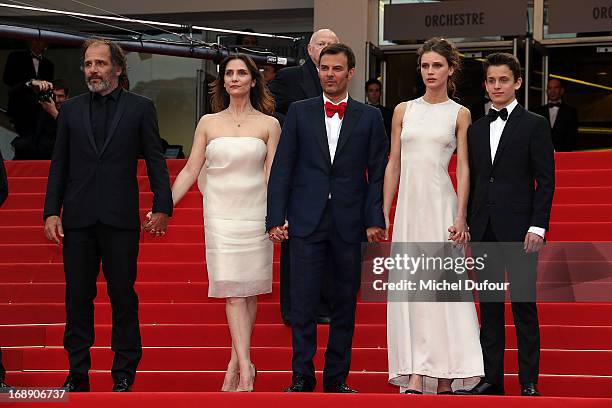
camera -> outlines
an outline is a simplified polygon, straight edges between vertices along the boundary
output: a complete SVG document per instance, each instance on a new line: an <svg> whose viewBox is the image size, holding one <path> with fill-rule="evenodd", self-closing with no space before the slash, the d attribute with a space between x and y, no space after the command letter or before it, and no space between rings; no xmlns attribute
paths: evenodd
<svg viewBox="0 0 612 408"><path fill-rule="evenodd" d="M41 91L36 88L34 88L37 95L37 98L39 102L50 102L55 101L55 94L53 90L54 89L50 89L45 91Z"/></svg>

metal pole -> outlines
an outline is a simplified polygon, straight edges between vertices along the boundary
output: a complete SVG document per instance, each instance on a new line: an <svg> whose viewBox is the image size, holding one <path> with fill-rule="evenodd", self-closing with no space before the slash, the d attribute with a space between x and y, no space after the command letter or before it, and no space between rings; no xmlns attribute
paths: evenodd
<svg viewBox="0 0 612 408"><path fill-rule="evenodd" d="M118 39L114 40L126 51L144 52L163 55L212 60L218 63L224 58L231 54L238 54L237 50L233 51L228 49L216 48L191 44L191 45L148 40L130 41ZM16 26L11 26L0 23L0 37L5 37L26 40L38 39L54 43L59 43L67 45L80 46L89 36L58 32L54 31L35 28ZM295 59L288 57L280 57L273 55L262 55L245 52L239 52L242 54L248 55L257 63L262 64L295 65Z"/></svg>

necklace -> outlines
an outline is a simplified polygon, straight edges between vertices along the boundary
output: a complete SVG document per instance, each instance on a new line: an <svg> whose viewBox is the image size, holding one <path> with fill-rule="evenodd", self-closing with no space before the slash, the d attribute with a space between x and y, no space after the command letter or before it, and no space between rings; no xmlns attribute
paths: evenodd
<svg viewBox="0 0 612 408"><path fill-rule="evenodd" d="M234 116L234 113L227 109L227 112L230 116L232 120L233 121L234 121L237 126L237 127L241 127L241 124L245 122L252 111L253 113L253 109L252 106L246 114L245 113L245 117L242 121L238 121Z"/></svg>

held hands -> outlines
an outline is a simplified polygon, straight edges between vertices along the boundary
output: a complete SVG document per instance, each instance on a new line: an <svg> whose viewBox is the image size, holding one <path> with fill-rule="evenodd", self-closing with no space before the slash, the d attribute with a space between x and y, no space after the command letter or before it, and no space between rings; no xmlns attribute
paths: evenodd
<svg viewBox="0 0 612 408"><path fill-rule="evenodd" d="M372 243L373 242L379 242L387 238L387 230L381 228L376 226L377 227L371 227L367 228L366 232L368 240L368 242Z"/></svg>
<svg viewBox="0 0 612 408"><path fill-rule="evenodd" d="M59 245L61 244L60 237L63 238L64 234L61 220L59 216L50 216L46 218L44 227L45 235L47 239L54 242Z"/></svg>
<svg viewBox="0 0 612 408"><path fill-rule="evenodd" d="M289 238L288 233L288 225L286 222L285 225L281 226L272 227L269 231L269 239L273 242L279 242L279 243Z"/></svg>
<svg viewBox="0 0 612 408"><path fill-rule="evenodd" d="M165 236L167 229L168 215L161 213L156 213L148 212L145 221L143 221L142 227L144 231L150 233L153 237Z"/></svg>
<svg viewBox="0 0 612 408"><path fill-rule="evenodd" d="M531 232L528 232L525 237L524 244L524 249L526 253L532 253L540 251L545 245L544 240L541 236Z"/></svg>
<svg viewBox="0 0 612 408"><path fill-rule="evenodd" d="M471 236L469 230L465 217L456 217L454 224L448 228L449 236L448 240L452 240L457 244L462 245L466 244L471 241Z"/></svg>

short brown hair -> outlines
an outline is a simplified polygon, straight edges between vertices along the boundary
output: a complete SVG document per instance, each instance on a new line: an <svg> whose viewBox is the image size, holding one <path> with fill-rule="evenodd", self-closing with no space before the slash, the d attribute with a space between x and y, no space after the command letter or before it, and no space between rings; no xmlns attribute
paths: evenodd
<svg viewBox="0 0 612 408"><path fill-rule="evenodd" d="M266 86L262 74L259 70L254 62L249 56L242 54L237 54L229 56L222 60L219 66L219 75L210 85L211 104L213 112L219 112L225 109L229 106L229 95L224 86L224 81L225 73L228 63L233 60L240 60L244 62L248 69L252 77L255 81L255 85L250 92L250 101L252 106L256 109L265 114L270 115L274 112L274 98Z"/></svg>
<svg viewBox="0 0 612 408"><path fill-rule="evenodd" d="M85 41L82 46L82 62L84 62L86 50L93 45L99 45L97 44L107 45L109 48L111 56L111 61L114 66L120 68L122 72L122 75L127 75L127 59L125 53L119 44L112 41L100 38L90 38Z"/></svg>
<svg viewBox="0 0 612 408"><path fill-rule="evenodd" d="M448 66L454 70L453 75L449 76L447 84L449 94L454 97L456 90L456 77L458 76L461 66L461 62L460 55L455 45L449 41L443 38L434 37L428 40L417 51L419 70L420 70L421 59L423 55L428 52L434 52L440 55L446 59Z"/></svg>
<svg viewBox="0 0 612 408"><path fill-rule="evenodd" d="M356 66L356 61L354 53L350 47L345 44L341 43L334 43L336 44L331 44L326 47L320 52L319 59L319 66L323 55L327 54L332 55L336 55L342 53L346 54L348 65L348 71Z"/></svg>
<svg viewBox="0 0 612 408"><path fill-rule="evenodd" d="M485 78L486 80L487 71L489 66L494 66L507 65L512 72L514 77L515 81L522 77L520 63L517 57L512 54L508 53L493 53L488 55L483 65Z"/></svg>

